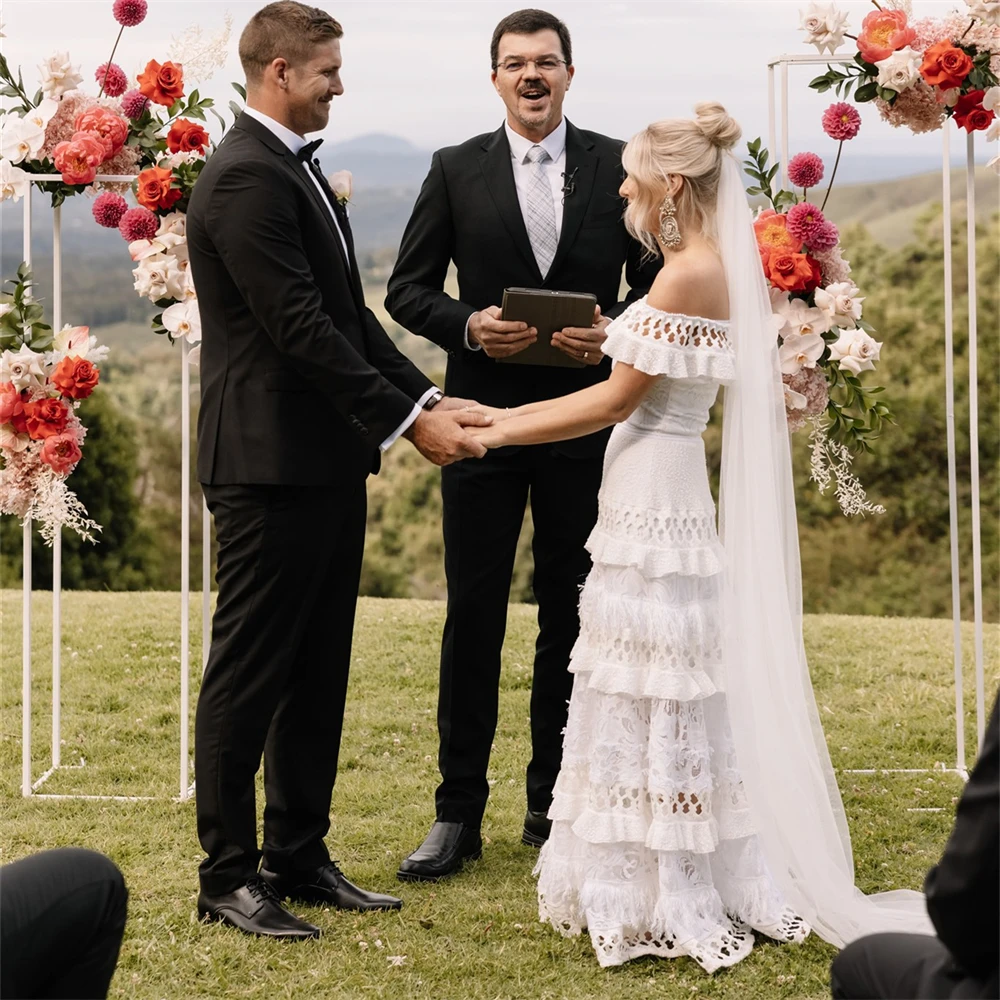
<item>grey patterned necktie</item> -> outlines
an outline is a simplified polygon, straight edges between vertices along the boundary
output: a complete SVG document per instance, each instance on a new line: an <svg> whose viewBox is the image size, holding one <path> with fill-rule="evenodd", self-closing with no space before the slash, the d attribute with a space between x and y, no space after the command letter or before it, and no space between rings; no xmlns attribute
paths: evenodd
<svg viewBox="0 0 1000 1000"><path fill-rule="evenodd" d="M524 163L530 164L530 177L527 190L527 214L526 225L532 249L543 278L547 275L557 248L557 237L555 219L555 210L551 185L543 165L550 160L549 154L539 145L533 145L526 153Z"/></svg>

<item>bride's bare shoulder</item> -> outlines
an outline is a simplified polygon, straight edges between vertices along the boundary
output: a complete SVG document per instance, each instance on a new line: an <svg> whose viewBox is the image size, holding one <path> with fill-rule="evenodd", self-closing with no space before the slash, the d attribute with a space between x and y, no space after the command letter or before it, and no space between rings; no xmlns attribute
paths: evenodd
<svg viewBox="0 0 1000 1000"><path fill-rule="evenodd" d="M647 302L651 306L662 311L710 319L727 320L729 316L728 298L723 267L717 255L708 251L701 253L678 254L670 259L658 273L647 296Z"/></svg>

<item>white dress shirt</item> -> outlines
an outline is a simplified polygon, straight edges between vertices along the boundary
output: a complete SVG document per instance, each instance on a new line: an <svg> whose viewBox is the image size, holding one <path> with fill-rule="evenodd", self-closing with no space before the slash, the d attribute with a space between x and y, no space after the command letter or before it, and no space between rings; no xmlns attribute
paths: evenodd
<svg viewBox="0 0 1000 1000"><path fill-rule="evenodd" d="M296 156L306 143L305 139L282 124L258 110L248 106L244 109L247 114L265 126ZM384 452L409 428L419 415L425 403L436 393L440 391L437 387L433 386L422 395L406 418L393 433L388 436L380 445L380 449ZM345 253L345 257L349 258L348 246L332 206L326 193L313 172L304 161L300 161L303 169L321 195L329 210Z"/></svg>
<svg viewBox="0 0 1000 1000"><path fill-rule="evenodd" d="M534 145L540 145L549 155L549 160L541 166L552 188L556 237L560 239L563 219L563 201L564 173L566 169L566 140L567 128L566 121L564 117L555 129L540 142L536 143L514 131L506 120L504 126L510 148L515 186L522 218L527 219L527 206L528 188L534 166L525 162L526 155ZM469 343L467 323L465 334L465 346L471 350L481 350L481 345Z"/></svg>

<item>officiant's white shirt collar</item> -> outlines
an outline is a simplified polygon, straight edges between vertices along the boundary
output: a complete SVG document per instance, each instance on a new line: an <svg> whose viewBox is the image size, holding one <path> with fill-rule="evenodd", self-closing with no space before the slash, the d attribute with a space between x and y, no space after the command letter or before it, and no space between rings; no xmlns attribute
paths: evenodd
<svg viewBox="0 0 1000 1000"><path fill-rule="evenodd" d="M297 155L301 148L306 144L307 140L271 117L254 108L248 106L244 108L244 112L267 127L271 131L286 145L293 154Z"/></svg>
<svg viewBox="0 0 1000 1000"><path fill-rule="evenodd" d="M535 145L540 145L549 155L552 162L556 162L565 151L567 130L567 123L564 116L558 126L541 141L536 143L514 131L505 119L504 126L513 158L517 163L523 163L527 152Z"/></svg>

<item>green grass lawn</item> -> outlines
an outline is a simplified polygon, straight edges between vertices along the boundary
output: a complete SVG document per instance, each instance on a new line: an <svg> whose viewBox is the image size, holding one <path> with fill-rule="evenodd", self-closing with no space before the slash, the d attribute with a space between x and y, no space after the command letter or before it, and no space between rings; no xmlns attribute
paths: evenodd
<svg viewBox="0 0 1000 1000"><path fill-rule="evenodd" d="M47 847L79 843L107 852L123 868L131 892L129 924L111 996L145 998L483 998L570 998L701 997L759 1000L826 997L832 948L813 938L797 949L764 943L739 965L708 978L691 960L644 960L616 970L600 971L586 938L568 942L538 923L531 869L536 854L520 845L534 609L512 606L501 693L501 716L490 773L493 792L485 820L485 856L455 880L430 886L395 883L396 863L419 842L433 818L432 792L437 780L435 709L438 642L445 607L436 602L361 600L352 680L329 845L349 876L368 888L398 892L406 904L399 914L363 916L305 908L300 912L323 927L323 939L298 945L253 940L219 926L199 926L195 911L199 858L193 804L170 801L178 786L178 595L65 593L63 620L63 762L87 761L82 769L60 771L44 786L46 791L162 796L155 803L20 799L20 592L4 591L0 694L4 862ZM842 769L954 765L951 627L948 621L830 617L807 618L806 637L820 708L835 766ZM865 891L918 886L949 832L960 779L947 774L840 775L853 835L858 883ZM35 594L34 777L48 767L50 739L50 596ZM998 629L987 626L987 697L998 682ZM199 651L199 598L192 597L192 648ZM973 711L971 670L966 670L966 711Z"/></svg>

